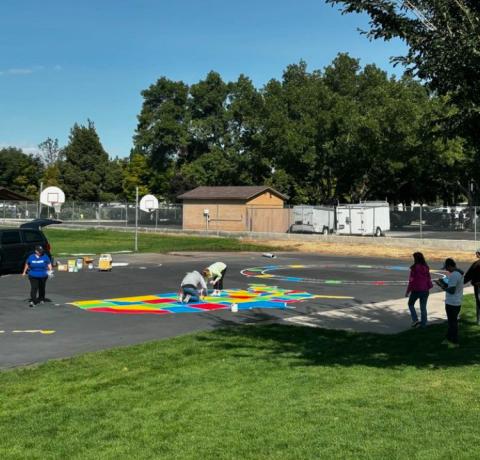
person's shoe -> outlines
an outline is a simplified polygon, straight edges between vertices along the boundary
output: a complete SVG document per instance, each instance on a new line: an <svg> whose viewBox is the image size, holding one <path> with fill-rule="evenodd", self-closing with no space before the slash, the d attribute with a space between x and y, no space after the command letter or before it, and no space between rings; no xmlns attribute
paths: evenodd
<svg viewBox="0 0 480 460"><path fill-rule="evenodd" d="M191 297L191 295L189 294L187 294L184 296L183 303L188 303L190 301Z"/></svg>
<svg viewBox="0 0 480 460"><path fill-rule="evenodd" d="M415 328L419 326L420 324L421 323L417 320L418 321L412 321L411 326L413 328Z"/></svg>
<svg viewBox="0 0 480 460"><path fill-rule="evenodd" d="M35 304L33 301L29 301L29 307L32 308L36 305Z"/></svg>
<svg viewBox="0 0 480 460"><path fill-rule="evenodd" d="M448 342L448 348L451 349L459 348L460 345L457 343Z"/></svg>
<svg viewBox="0 0 480 460"><path fill-rule="evenodd" d="M446 339L445 339L440 343L443 345L448 345L450 342Z"/></svg>

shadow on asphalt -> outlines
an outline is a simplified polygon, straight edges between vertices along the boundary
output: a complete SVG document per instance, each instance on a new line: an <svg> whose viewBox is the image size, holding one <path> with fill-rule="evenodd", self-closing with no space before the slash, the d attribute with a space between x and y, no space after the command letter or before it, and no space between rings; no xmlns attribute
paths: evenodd
<svg viewBox="0 0 480 460"><path fill-rule="evenodd" d="M473 321L474 309L470 300L463 309L460 325L460 348L452 350L441 344L446 332L446 323L428 326L425 330L416 329L393 335L349 332L299 326L286 325L275 323L261 324L260 320L268 321L276 319L274 315L262 314L255 314L256 324L239 326L237 322L215 317L216 329L208 334L199 334L196 340L229 351L235 350L235 355L240 359L254 356L258 359L276 360L297 358L295 365L332 366L365 366L383 368L393 368L405 366L435 370L450 367L478 364L480 357L480 327Z"/></svg>

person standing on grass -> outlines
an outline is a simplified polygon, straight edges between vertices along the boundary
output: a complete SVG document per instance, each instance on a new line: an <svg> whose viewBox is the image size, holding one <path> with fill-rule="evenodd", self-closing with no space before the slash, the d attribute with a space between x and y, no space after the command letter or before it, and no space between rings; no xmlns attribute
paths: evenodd
<svg viewBox="0 0 480 460"><path fill-rule="evenodd" d="M226 264L222 262L216 262L205 269L204 269L202 273L206 279L209 279L209 281L213 286L214 290L212 294L214 296L220 296L221 290L223 290L223 281L227 268Z"/></svg>
<svg viewBox="0 0 480 460"><path fill-rule="evenodd" d="M35 252L28 257L23 270L22 276L28 275L31 287L29 306L33 307L39 303L45 303L45 297L46 283L50 274L52 273L52 265L49 256L44 253L43 247L38 245L35 248Z"/></svg>
<svg viewBox="0 0 480 460"><path fill-rule="evenodd" d="M429 293L429 291L433 286L431 279L429 266L428 266L422 253L416 251L413 255L414 263L410 268L410 272L409 281L405 296L409 297L408 302L408 307L410 311L412 322L411 326L416 327L420 325L422 327L426 327L427 321L427 304ZM416 300L419 300L420 306L421 321L419 323L415 306Z"/></svg>
<svg viewBox="0 0 480 460"><path fill-rule="evenodd" d="M445 306L448 322L448 326L446 339L442 343L447 345L451 348L459 348L458 333L458 319L461 308L461 305L463 297L463 287L464 283L463 276L463 271L457 268L454 260L450 258L446 258L443 269L447 271L448 275L447 279L441 280L436 280L436 282L445 292Z"/></svg>
<svg viewBox="0 0 480 460"><path fill-rule="evenodd" d="M181 283L179 294L179 301L183 303L198 302L200 298L207 294L207 286L204 277L197 271L196 271L186 273L186 274Z"/></svg>
<svg viewBox="0 0 480 460"><path fill-rule="evenodd" d="M474 287L474 292L476 304L476 315L477 325L480 325L480 248L477 249L475 254L477 259L469 268L465 274L464 279L464 284L470 282Z"/></svg>

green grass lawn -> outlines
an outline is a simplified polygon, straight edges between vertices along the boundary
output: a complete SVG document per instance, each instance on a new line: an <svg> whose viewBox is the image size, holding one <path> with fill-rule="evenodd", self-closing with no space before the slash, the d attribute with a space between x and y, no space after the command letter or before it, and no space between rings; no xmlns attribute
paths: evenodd
<svg viewBox="0 0 480 460"><path fill-rule="evenodd" d="M479 390L480 328L473 324L473 300L470 295L465 303L461 328L461 349L449 350L440 344L447 325L430 326L427 330L413 330L393 336L362 334L277 325L232 327L131 347L90 354L71 359L50 362L35 368L0 372L0 458L5 459L108 459L172 458L208 459L431 458L478 458L480 394Z"/></svg>
<svg viewBox="0 0 480 460"><path fill-rule="evenodd" d="M86 253L97 254L134 249L134 233L118 231L89 229L85 230L74 230L46 229L45 233L51 244L54 255ZM174 251L275 251L282 250L282 248L253 244L243 243L239 240L232 238L162 235L150 233L138 233L138 246L139 252L157 252L164 253Z"/></svg>

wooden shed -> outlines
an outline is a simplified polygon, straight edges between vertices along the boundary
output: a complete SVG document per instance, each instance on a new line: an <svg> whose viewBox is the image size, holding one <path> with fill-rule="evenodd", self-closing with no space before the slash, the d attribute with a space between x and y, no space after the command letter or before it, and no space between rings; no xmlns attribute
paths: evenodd
<svg viewBox="0 0 480 460"><path fill-rule="evenodd" d="M214 187L202 186L178 196L183 202L183 228L190 230L241 231L266 232L286 232L290 225L290 210L283 208L288 197L268 186L222 186Z"/></svg>

